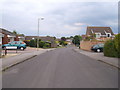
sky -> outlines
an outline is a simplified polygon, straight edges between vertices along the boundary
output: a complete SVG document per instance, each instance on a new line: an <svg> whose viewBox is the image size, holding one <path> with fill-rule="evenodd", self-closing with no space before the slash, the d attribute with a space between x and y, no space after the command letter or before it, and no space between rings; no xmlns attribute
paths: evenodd
<svg viewBox="0 0 120 90"><path fill-rule="evenodd" d="M114 2L113 2L110 0L101 0L101 2L99 2L95 0L91 1L92 2L86 0L83 2L84 1L74 0L43 0L3 0L1 6L1 12L0 12L2 16L1 17L0 27L6 29L10 31L16 30L19 33L25 34L26 36L31 35L35 36L36 34L37 36L38 24L38 18L44 17L44 20L40 20L39 24L40 36L53 36L60 37L64 36L67 37L77 35L81 35L86 33L86 30L87 26L103 26L111 27L114 33L117 33L118 31L118 4L117 0Z"/></svg>

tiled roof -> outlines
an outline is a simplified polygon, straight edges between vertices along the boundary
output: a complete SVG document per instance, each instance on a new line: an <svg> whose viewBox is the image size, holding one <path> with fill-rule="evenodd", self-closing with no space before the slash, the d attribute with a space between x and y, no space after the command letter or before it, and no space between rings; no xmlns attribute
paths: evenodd
<svg viewBox="0 0 120 90"><path fill-rule="evenodd" d="M111 33L111 35L114 35L114 33L113 33L111 28L109 27L87 27L87 30L86 35L89 35L93 33L101 33L101 35L106 35L106 33Z"/></svg>
<svg viewBox="0 0 120 90"><path fill-rule="evenodd" d="M1 28L0 29L0 33L3 33L4 34L16 36L16 35L9 31L5 29Z"/></svg>
<svg viewBox="0 0 120 90"><path fill-rule="evenodd" d="M39 37L40 40L41 39L43 41L54 41L54 38L52 37L47 36L45 37ZM37 39L38 37L39 36L27 36L26 35L25 40L32 40L32 38L33 38Z"/></svg>

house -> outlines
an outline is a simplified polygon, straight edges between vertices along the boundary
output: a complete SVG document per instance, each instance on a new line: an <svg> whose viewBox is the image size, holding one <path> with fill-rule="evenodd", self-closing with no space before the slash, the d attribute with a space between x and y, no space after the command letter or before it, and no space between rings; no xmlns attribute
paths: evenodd
<svg viewBox="0 0 120 90"><path fill-rule="evenodd" d="M86 36L96 35L95 36L96 39L105 38L110 38L114 37L114 34L111 28L109 27L89 27L91 26L87 27Z"/></svg>
<svg viewBox="0 0 120 90"><path fill-rule="evenodd" d="M19 41L18 36L7 30L2 28L0 28L0 35L1 33L0 38L3 40L0 40L2 43L3 44L8 44L10 42L15 41Z"/></svg>
<svg viewBox="0 0 120 90"><path fill-rule="evenodd" d="M86 35L81 35L83 41L86 37Z"/></svg>
<svg viewBox="0 0 120 90"><path fill-rule="evenodd" d="M24 41L25 39L25 35L23 34L19 34L18 37L19 41Z"/></svg>
<svg viewBox="0 0 120 90"><path fill-rule="evenodd" d="M55 41L57 41L53 38L55 37L45 36L47 37L39 37L40 40L47 42L51 44L51 47L57 47L57 45ZM27 36L26 35L25 40L31 40L38 39L38 36Z"/></svg>
<svg viewBox="0 0 120 90"><path fill-rule="evenodd" d="M66 39L66 41L68 44L69 45L73 44L72 43L72 39Z"/></svg>
<svg viewBox="0 0 120 90"><path fill-rule="evenodd" d="M4 34L0 33L0 45L2 45L2 37L4 37Z"/></svg>

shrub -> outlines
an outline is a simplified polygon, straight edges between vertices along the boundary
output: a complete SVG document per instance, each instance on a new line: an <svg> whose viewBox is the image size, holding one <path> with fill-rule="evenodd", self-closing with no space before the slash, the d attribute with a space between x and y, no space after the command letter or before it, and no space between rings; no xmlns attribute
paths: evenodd
<svg viewBox="0 0 120 90"><path fill-rule="evenodd" d="M116 35L114 39L115 47L118 53L119 58L120 56L120 33Z"/></svg>
<svg viewBox="0 0 120 90"><path fill-rule="evenodd" d="M83 40L86 41L90 41L91 37L88 37L88 36Z"/></svg>
<svg viewBox="0 0 120 90"><path fill-rule="evenodd" d="M50 48L50 43L45 43L43 47L44 48Z"/></svg>
<svg viewBox="0 0 120 90"><path fill-rule="evenodd" d="M30 40L24 40L24 41L26 44L26 46L30 46Z"/></svg>
<svg viewBox="0 0 120 90"><path fill-rule="evenodd" d="M30 47L37 47L37 40L30 40L30 44L29 42Z"/></svg>
<svg viewBox="0 0 120 90"><path fill-rule="evenodd" d="M115 41L113 40L110 40L106 41L106 42L104 46L104 56L113 57L118 57L118 52L115 46Z"/></svg>
<svg viewBox="0 0 120 90"><path fill-rule="evenodd" d="M67 42L62 40L58 42L60 43L60 45L66 46L67 44Z"/></svg>
<svg viewBox="0 0 120 90"><path fill-rule="evenodd" d="M40 41L39 43L39 47L42 48L44 47L45 43L44 41Z"/></svg>

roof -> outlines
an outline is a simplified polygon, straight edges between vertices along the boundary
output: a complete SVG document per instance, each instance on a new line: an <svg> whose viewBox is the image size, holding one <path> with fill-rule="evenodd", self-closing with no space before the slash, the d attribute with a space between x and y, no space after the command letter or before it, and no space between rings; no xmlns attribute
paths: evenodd
<svg viewBox="0 0 120 90"><path fill-rule="evenodd" d="M114 35L114 33L113 33L111 28L109 27L87 27L86 35L90 35L94 33L101 33L101 35L106 35L106 33L111 33L111 35Z"/></svg>
<svg viewBox="0 0 120 90"><path fill-rule="evenodd" d="M5 29L1 28L0 29L0 33L6 34L9 35L16 36L16 35L9 31Z"/></svg>
<svg viewBox="0 0 120 90"><path fill-rule="evenodd" d="M54 41L54 38L49 36L45 36L47 37L39 37L40 40L41 39L43 41ZM26 35L25 40L32 40L33 38L36 39L38 38L38 36L27 36Z"/></svg>

